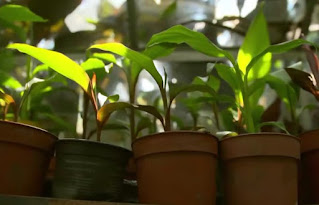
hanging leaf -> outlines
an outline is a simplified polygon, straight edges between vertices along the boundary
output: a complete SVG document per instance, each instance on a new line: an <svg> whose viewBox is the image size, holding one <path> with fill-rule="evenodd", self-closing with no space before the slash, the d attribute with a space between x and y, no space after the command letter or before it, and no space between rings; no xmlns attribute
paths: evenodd
<svg viewBox="0 0 319 205"><path fill-rule="evenodd" d="M137 124L136 131L135 137L136 136L138 136L141 131L152 126L152 123L150 119L145 117L141 118Z"/></svg>
<svg viewBox="0 0 319 205"><path fill-rule="evenodd" d="M90 96L89 88L89 84L90 80L89 77L81 66L66 56L58 52L35 47L26 44L14 43L15 44L11 44L6 48L12 49L16 49L20 52L27 54L35 58L41 62L47 65L54 70L62 75L75 82L83 88Z"/></svg>
<svg viewBox="0 0 319 205"><path fill-rule="evenodd" d="M245 36L244 41L239 50L237 59L240 70L245 74L246 72L246 68L249 63L252 59L252 58L256 56L270 45L269 34L265 17L263 13L263 5L261 5L258 11L256 16L253 20ZM268 74L271 68L271 60L272 56L271 53L267 53L259 59L251 69L248 77L248 81L255 79L261 78Z"/></svg>
<svg viewBox="0 0 319 205"><path fill-rule="evenodd" d="M273 126L277 127L283 131L287 134L290 134L288 130L286 129L284 124L281 122L265 122L261 123L258 125L259 129L264 126Z"/></svg>
<svg viewBox="0 0 319 205"><path fill-rule="evenodd" d="M48 21L39 16L35 14L26 7L21 6L19 5L9 4L1 7L0 8L0 18L4 20L9 22L20 21L40 22L45 22Z"/></svg>
<svg viewBox="0 0 319 205"><path fill-rule="evenodd" d="M164 120L162 116L155 107L146 105L138 105L133 107L138 110L143 111L152 115L157 119L160 121L164 128L165 126Z"/></svg>
<svg viewBox="0 0 319 205"><path fill-rule="evenodd" d="M313 80L312 82L312 77L309 73L299 70L291 68L285 68L285 69L294 83L301 87L303 89L309 92L315 96L318 101L319 99L319 91L317 87L315 86Z"/></svg>
<svg viewBox="0 0 319 205"><path fill-rule="evenodd" d="M102 128L109 118L113 112L119 110L127 108L131 108L132 106L131 104L123 102L116 102L112 103L108 103L104 105L98 110L97 115L97 120L100 128Z"/></svg>
<svg viewBox="0 0 319 205"><path fill-rule="evenodd" d="M312 72L316 81L316 84L319 85L319 62L318 58L314 52L311 49L309 45L304 45L303 48L304 52L305 50L307 60L311 69Z"/></svg>

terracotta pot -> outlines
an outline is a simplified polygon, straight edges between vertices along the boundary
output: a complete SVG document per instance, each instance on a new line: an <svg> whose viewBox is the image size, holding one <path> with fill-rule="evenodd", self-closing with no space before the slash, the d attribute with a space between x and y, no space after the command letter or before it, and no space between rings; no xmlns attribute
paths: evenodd
<svg viewBox="0 0 319 205"><path fill-rule="evenodd" d="M131 151L123 148L100 142L72 139L64 139L58 141L56 147L56 167L52 190L52 194L54 197L61 198L91 200L120 201L123 188L123 179L125 175L125 170L128 160L132 155Z"/></svg>
<svg viewBox="0 0 319 205"><path fill-rule="evenodd" d="M305 204L318 204L319 202L319 145L319 130L315 130L307 132L300 135L301 143L301 185L300 194L301 202Z"/></svg>
<svg viewBox="0 0 319 205"><path fill-rule="evenodd" d="M18 123L4 121L0 121L0 161L1 165L0 172L0 194L17 195L23 195L38 196L42 194L45 177L49 162L53 152L55 141L56 143L57 138L44 130L31 126Z"/></svg>
<svg viewBox="0 0 319 205"><path fill-rule="evenodd" d="M297 204L298 180L298 166L300 155L300 143L299 138L290 135L273 133L259 133L257 134L246 134L223 139L220 144L220 151L223 167L224 187L226 204L231 205L289 205L293 205Z"/></svg>
<svg viewBox="0 0 319 205"><path fill-rule="evenodd" d="M216 196L216 181L215 177L218 147L218 142L217 138L210 134L206 133L182 131L176 132L167 132L155 134L140 138L133 142L132 147L137 166L137 178L139 199L140 203L145 203L167 205L214 205Z"/></svg>

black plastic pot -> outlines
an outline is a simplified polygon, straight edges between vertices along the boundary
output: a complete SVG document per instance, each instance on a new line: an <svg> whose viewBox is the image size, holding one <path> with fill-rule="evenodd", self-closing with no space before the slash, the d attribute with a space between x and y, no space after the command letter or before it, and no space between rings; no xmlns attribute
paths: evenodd
<svg viewBox="0 0 319 205"><path fill-rule="evenodd" d="M123 180L128 159L131 155L131 151L119 147L103 143L81 140L68 139L58 141L56 148L56 168L55 177L53 182L52 193L53 197L73 199L94 200L116 201L120 200L122 190Z"/></svg>

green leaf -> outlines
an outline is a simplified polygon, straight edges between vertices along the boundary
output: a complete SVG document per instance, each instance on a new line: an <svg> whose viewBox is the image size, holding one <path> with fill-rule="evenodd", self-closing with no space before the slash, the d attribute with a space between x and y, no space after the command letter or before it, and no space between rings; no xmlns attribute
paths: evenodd
<svg viewBox="0 0 319 205"><path fill-rule="evenodd" d="M40 64L42 65L39 65L34 69L32 73L32 77L31 78L35 77L36 74L43 71L48 71L49 70L49 66L45 64Z"/></svg>
<svg viewBox="0 0 319 205"><path fill-rule="evenodd" d="M89 77L81 66L66 56L58 52L35 47L25 44L14 43L16 44L11 44L6 48L12 49L16 49L21 52L29 55L35 58L45 64L57 72L71 80L72 80L82 87L85 91L89 93L89 84L90 80Z"/></svg>
<svg viewBox="0 0 319 205"><path fill-rule="evenodd" d="M253 107L257 105L258 107L259 100L262 95L264 92L265 87L266 83L264 79L259 79L255 81L250 85L249 85L248 89L248 93L250 104Z"/></svg>
<svg viewBox="0 0 319 205"><path fill-rule="evenodd" d="M148 42L147 47L152 47L152 46L164 43L168 43L179 44L185 43L195 50L196 50L209 56L218 57L230 57L232 58L230 54L227 52L221 49L211 42L204 34L197 32L191 30L185 27L180 25L177 25L157 34L153 35L150 41ZM231 61L234 62L234 60Z"/></svg>
<svg viewBox="0 0 319 205"><path fill-rule="evenodd" d="M10 72L14 67L15 69L15 64L16 62L12 51L10 50L5 49L1 49L0 54L0 65L1 71L8 72Z"/></svg>
<svg viewBox="0 0 319 205"><path fill-rule="evenodd" d="M84 70L89 71L89 70L104 69L105 65L102 60L100 60L96 58L90 58L88 59L81 64L81 66Z"/></svg>
<svg viewBox="0 0 319 205"><path fill-rule="evenodd" d="M164 11L161 15L160 18L161 20L165 19L169 17L175 13L177 8L177 0L174 0Z"/></svg>
<svg viewBox="0 0 319 205"><path fill-rule="evenodd" d="M268 53L277 54L283 53L291 50L300 46L304 44L309 44L314 45L314 44L308 41L301 39L296 39L298 40L294 40L281 43L273 45L271 45L254 57L252 59L247 66L246 71L246 73L250 73L249 72L253 67L262 57Z"/></svg>
<svg viewBox="0 0 319 205"><path fill-rule="evenodd" d="M222 118L223 124L225 130L237 130L234 122L234 117L231 111L229 110L231 109L225 109L220 112Z"/></svg>
<svg viewBox="0 0 319 205"><path fill-rule="evenodd" d="M89 50L94 49L99 49L104 51L111 52L126 58L133 62L137 64L139 66L135 66L134 69L131 69L131 78L133 83L135 84L140 73L142 69L144 69L148 71L152 76L162 91L163 93L163 81L161 76L157 70L152 60L152 59L147 56L135 51L128 48L122 44L118 43L108 43L104 44L94 45L89 48Z"/></svg>
<svg viewBox="0 0 319 205"><path fill-rule="evenodd" d="M156 59L162 57L168 56L169 55L175 50L176 46L176 44L170 43L162 43L150 47L146 47L146 48L143 52L144 55L146 55L152 59Z"/></svg>
<svg viewBox="0 0 319 205"><path fill-rule="evenodd" d="M297 95L295 91L291 86L280 79L271 75L268 75L266 78L266 82L268 83L271 88L275 90L277 94L282 100L285 103L289 110L293 109L295 108L298 101L298 99Z"/></svg>
<svg viewBox="0 0 319 205"><path fill-rule="evenodd" d="M218 74L223 80L227 82L227 84L231 87L234 92L234 93L238 93L240 89L240 87L236 73L234 68L228 66L224 64L215 64L215 68Z"/></svg>
<svg viewBox="0 0 319 205"><path fill-rule="evenodd" d="M155 107L146 105L138 105L133 107L138 110L143 111L152 115L159 120L160 120L160 121L164 128L164 120L162 116Z"/></svg>
<svg viewBox="0 0 319 205"><path fill-rule="evenodd" d="M120 96L116 94L117 95L112 95L107 97L107 100L109 100L109 102L114 103L112 102L117 102L118 101Z"/></svg>
<svg viewBox="0 0 319 205"><path fill-rule="evenodd" d="M260 123L262 115L263 115L264 111L264 110L263 106L259 105L255 105L254 107L253 105L252 113L252 117L255 123L258 124Z"/></svg>
<svg viewBox="0 0 319 205"><path fill-rule="evenodd" d="M17 21L21 21L40 22L44 22L48 21L39 16L35 14L26 7L21 6L19 5L9 4L1 7L0 8L0 18L4 20L10 22Z"/></svg>
<svg viewBox="0 0 319 205"><path fill-rule="evenodd" d="M246 34L245 39L242 45L239 50L237 59L239 67L245 75L246 72L246 68L250 61L261 52L270 45L269 34L267 27L267 23L265 17L263 13L263 6L260 6L259 10L256 16L253 20ZM251 72L249 73L248 80L261 78L268 74L271 68L271 60L272 56L271 53L267 53L256 62L254 66L251 68Z"/></svg>
<svg viewBox="0 0 319 205"><path fill-rule="evenodd" d="M177 96L183 92L193 92L198 91L210 94L212 96L217 96L217 93L210 87L206 85L195 84L191 84L189 85L181 86L175 89L170 89L170 102L172 102Z"/></svg>
<svg viewBox="0 0 319 205"><path fill-rule="evenodd" d="M105 53L92 53L90 57L99 59L105 61L110 62L116 64L117 64L117 61L114 55L113 54Z"/></svg>
<svg viewBox="0 0 319 205"><path fill-rule="evenodd" d="M10 88L15 90L22 87L22 86L18 80L17 80L12 76L5 72L1 71L0 72L0 85L6 87L6 88Z"/></svg>
<svg viewBox="0 0 319 205"><path fill-rule="evenodd" d="M198 76L194 78L192 84L205 85L209 86L211 88L216 91L218 91L220 86L220 80L215 77L211 75L209 76L208 77L208 78L206 82L202 79L199 77Z"/></svg>
<svg viewBox="0 0 319 205"><path fill-rule="evenodd" d="M290 134L283 123L281 122L276 122L270 121L272 122L264 122L258 125L259 129L264 126L270 126L268 125L272 126L275 126L284 131L285 133Z"/></svg>

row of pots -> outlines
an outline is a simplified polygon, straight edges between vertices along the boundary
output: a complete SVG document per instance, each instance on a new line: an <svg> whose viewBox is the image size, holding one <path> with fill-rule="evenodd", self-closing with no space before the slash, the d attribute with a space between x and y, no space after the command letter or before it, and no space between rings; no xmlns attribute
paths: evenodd
<svg viewBox="0 0 319 205"><path fill-rule="evenodd" d="M225 138L219 142L217 138L208 133L179 131L160 133L144 137L135 141L132 146L136 163L139 200L141 203L179 205L215 204L216 198L216 174L218 157L221 159L222 184L227 204L235 205L240 204L252 205L259 204L289 205L296 204L298 199L298 171L300 163L300 139L291 135L271 133L246 134L241 136ZM56 151L56 168L52 192L53 196L61 198L68 198L116 201L120 199L126 163L131 156L131 152L125 149L102 143L80 140L61 140L56 143L57 138L43 130L29 126L10 122L0 121L0 161L2 165L0 171L0 193L5 194L41 196L43 183L48 164L55 147ZM307 132L301 136L302 166L300 185L302 203L319 203L319 178L317 174L319 170L319 154L317 150L319 146L319 131Z"/></svg>

